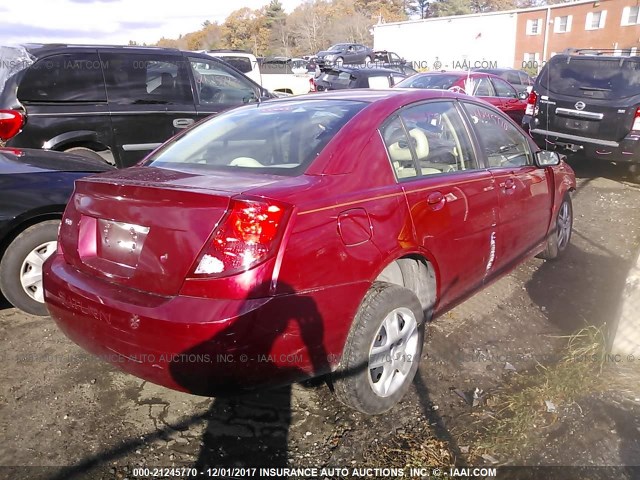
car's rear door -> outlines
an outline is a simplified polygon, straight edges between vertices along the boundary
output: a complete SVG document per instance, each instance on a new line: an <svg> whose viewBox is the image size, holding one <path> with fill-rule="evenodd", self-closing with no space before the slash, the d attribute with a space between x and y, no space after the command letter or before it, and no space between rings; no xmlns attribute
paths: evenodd
<svg viewBox="0 0 640 480"><path fill-rule="evenodd" d="M497 271L508 268L546 238L550 221L553 197L553 179L551 170L536 167L534 163L534 155L529 142L522 130L497 111L477 103L463 102L491 174L495 180L495 186L498 199L500 229L495 240L496 252L495 266Z"/></svg>
<svg viewBox="0 0 640 480"><path fill-rule="evenodd" d="M151 51L129 51L121 49L106 49L99 51L105 77L115 145L114 154L120 166L126 167L135 164L154 149L179 131L182 125L188 124L194 120L196 115L188 68L180 55L173 52Z"/></svg>
<svg viewBox="0 0 640 480"><path fill-rule="evenodd" d="M480 285L491 269L495 255L494 238L497 232L496 194L491 174L479 165L467 130L454 101L432 101L408 107L388 121L381 131L398 180L402 186L411 215L416 243L427 257L435 262L438 275L439 305L443 307L454 302Z"/></svg>

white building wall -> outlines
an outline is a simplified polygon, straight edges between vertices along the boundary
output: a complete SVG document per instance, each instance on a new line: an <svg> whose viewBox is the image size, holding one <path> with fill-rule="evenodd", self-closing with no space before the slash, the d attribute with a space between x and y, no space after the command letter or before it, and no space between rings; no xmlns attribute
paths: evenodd
<svg viewBox="0 0 640 480"><path fill-rule="evenodd" d="M425 67L431 70L445 69L450 70L472 68L511 67L515 56L515 48L517 17L516 12L500 12L489 14L456 16L374 25L374 49L392 51L412 62L417 67Z"/></svg>

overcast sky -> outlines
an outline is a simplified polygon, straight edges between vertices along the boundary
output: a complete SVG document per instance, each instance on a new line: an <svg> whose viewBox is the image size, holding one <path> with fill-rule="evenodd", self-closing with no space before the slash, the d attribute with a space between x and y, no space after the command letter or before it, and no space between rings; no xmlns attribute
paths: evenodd
<svg viewBox="0 0 640 480"><path fill-rule="evenodd" d="M154 43L162 37L173 38L199 29L205 20L222 22L232 11L246 6L253 9L269 4L269 0L241 0L237 1L213 0L13 0L0 3L0 45L5 45L36 42L72 43L125 44L130 40L139 42ZM304 0L280 0L286 11L290 12Z"/></svg>

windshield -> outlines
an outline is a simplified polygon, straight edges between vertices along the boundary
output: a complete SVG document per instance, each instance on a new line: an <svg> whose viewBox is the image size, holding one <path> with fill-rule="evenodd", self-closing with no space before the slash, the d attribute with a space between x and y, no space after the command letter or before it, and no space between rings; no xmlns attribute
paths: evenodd
<svg viewBox="0 0 640 480"><path fill-rule="evenodd" d="M624 57L608 58L568 56L557 56L552 58L540 75L540 84L551 92L566 95L606 99L624 98L640 94L640 61Z"/></svg>
<svg viewBox="0 0 640 480"><path fill-rule="evenodd" d="M331 46L328 51L341 51L347 47L347 44L338 44Z"/></svg>
<svg viewBox="0 0 640 480"><path fill-rule="evenodd" d="M3 92L4 86L9 78L15 74L27 68L34 63L34 59L27 51L24 47L14 47L0 46L0 96Z"/></svg>
<svg viewBox="0 0 640 480"><path fill-rule="evenodd" d="M358 112L363 109L366 103L350 101L305 100L299 101L275 102L237 109L202 123L177 140L168 144L145 162L149 166L172 168L185 168L204 170L250 170L255 173L261 173L293 176L301 174L321 152L328 143L347 122Z"/></svg>
<svg viewBox="0 0 640 480"><path fill-rule="evenodd" d="M446 90L452 87L460 78L458 75L434 74L436 75L422 75L408 78L397 84L396 87L401 88L413 88L436 89L441 89Z"/></svg>

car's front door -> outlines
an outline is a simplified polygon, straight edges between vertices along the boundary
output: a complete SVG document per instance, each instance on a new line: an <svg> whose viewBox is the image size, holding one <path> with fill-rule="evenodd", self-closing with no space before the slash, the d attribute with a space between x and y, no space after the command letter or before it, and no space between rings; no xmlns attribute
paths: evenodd
<svg viewBox="0 0 640 480"><path fill-rule="evenodd" d="M434 261L438 279L439 308L451 304L480 285L492 267L495 256L495 241L497 222L496 195L491 174L479 165L465 124L454 101L434 101L411 106L402 110L383 126L382 134L397 177L403 188L411 214L416 243L426 256Z"/></svg>
<svg viewBox="0 0 640 480"><path fill-rule="evenodd" d="M514 87L500 78L496 77L491 79L496 93L496 96L502 98L502 106L501 110L511 117L520 126L526 106L526 102L522 100L518 97L518 93Z"/></svg>
<svg viewBox="0 0 640 480"><path fill-rule="evenodd" d="M503 115L488 107L469 102L463 103L476 133L491 173L495 180L496 191L499 198L499 220L500 226L496 240L496 266L498 270L508 268L545 238L550 221L552 205L552 176L550 170L536 167L534 163L534 154L524 133Z"/></svg>
<svg viewBox="0 0 640 480"><path fill-rule="evenodd" d="M100 57L103 67L106 83L108 101L110 110L115 148L113 153L119 166L126 167L135 164L154 149L179 131L181 126L194 120L196 115L188 68L179 54L125 52L121 51L100 51Z"/></svg>
<svg viewBox="0 0 640 480"><path fill-rule="evenodd" d="M241 105L258 101L261 96L260 87L242 75L225 65L220 61L205 59L198 57L188 57L188 63L193 79L193 88L195 92L197 115L198 119L204 118Z"/></svg>

